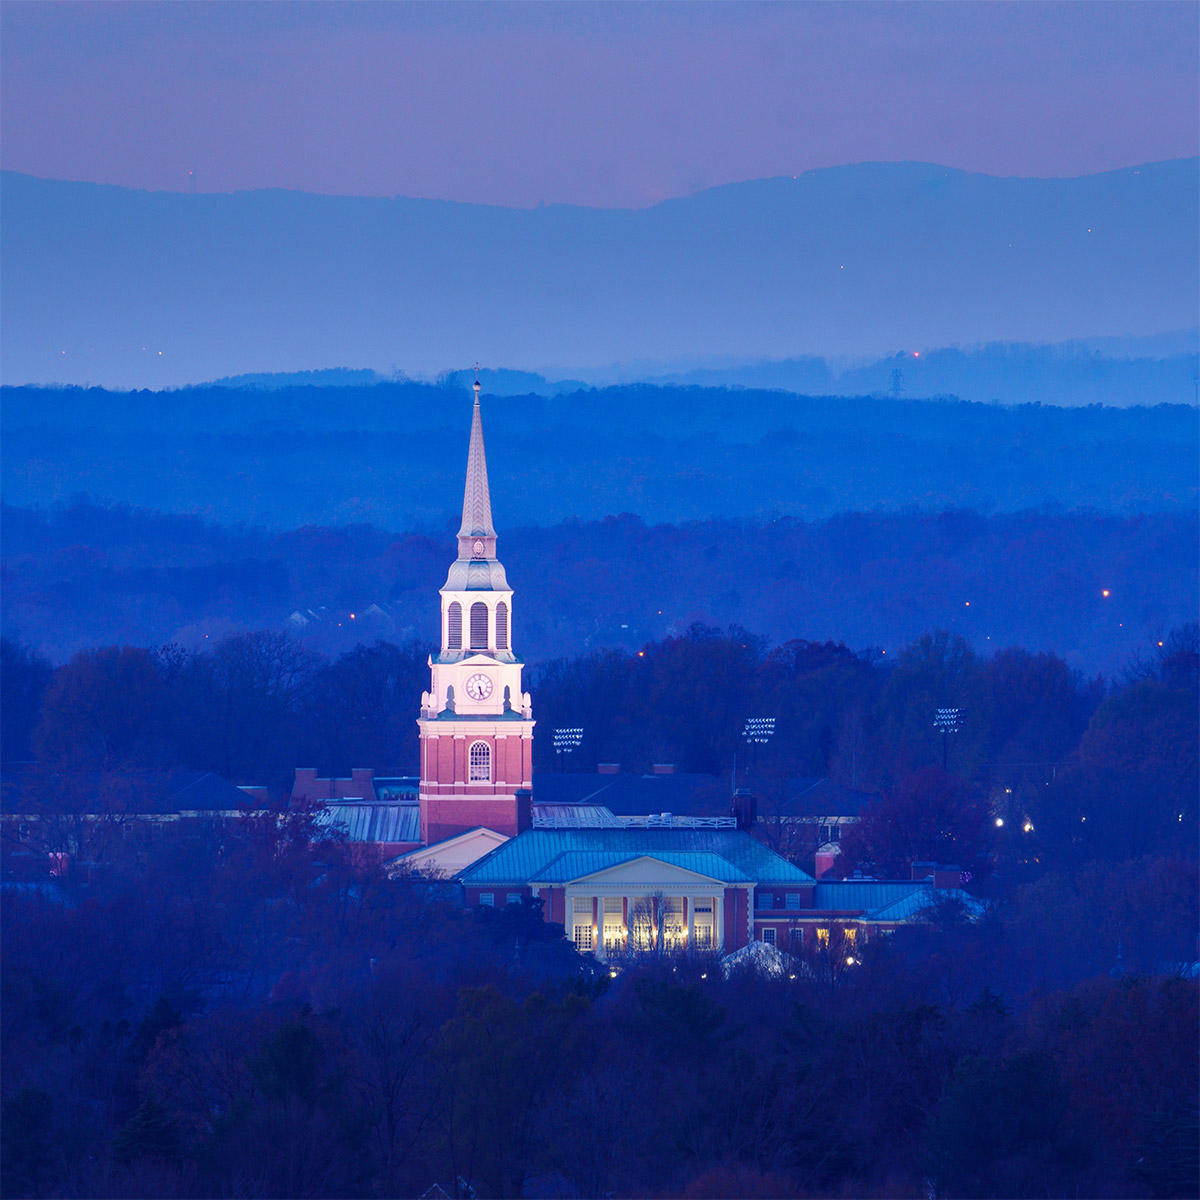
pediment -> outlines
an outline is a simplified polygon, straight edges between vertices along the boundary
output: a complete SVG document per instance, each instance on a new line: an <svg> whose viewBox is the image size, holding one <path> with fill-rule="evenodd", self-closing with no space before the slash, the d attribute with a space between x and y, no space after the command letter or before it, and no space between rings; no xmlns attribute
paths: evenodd
<svg viewBox="0 0 1200 1200"><path fill-rule="evenodd" d="M479 827L402 856L398 861L413 869L437 871L451 876L464 869L509 840L508 836L484 827Z"/></svg>
<svg viewBox="0 0 1200 1200"><path fill-rule="evenodd" d="M570 882L574 884L658 884L662 885L703 883L723 887L724 883L712 877L648 855L644 855L579 877Z"/></svg>

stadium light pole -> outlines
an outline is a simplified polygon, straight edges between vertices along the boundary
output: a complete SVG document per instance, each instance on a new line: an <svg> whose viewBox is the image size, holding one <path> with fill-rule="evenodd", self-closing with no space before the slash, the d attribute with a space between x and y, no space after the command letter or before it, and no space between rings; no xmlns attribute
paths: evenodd
<svg viewBox="0 0 1200 1200"><path fill-rule="evenodd" d="M736 795L736 776L737 750L742 742L746 742L752 745L765 745L770 741L774 733L775 717L767 718L751 718L746 720L738 740L735 745L731 783L731 792Z"/></svg>
<svg viewBox="0 0 1200 1200"><path fill-rule="evenodd" d="M941 731L943 738L943 769L948 772L948 735L959 731L961 727L963 710L956 707L943 707L936 710L934 723L935 727Z"/></svg>

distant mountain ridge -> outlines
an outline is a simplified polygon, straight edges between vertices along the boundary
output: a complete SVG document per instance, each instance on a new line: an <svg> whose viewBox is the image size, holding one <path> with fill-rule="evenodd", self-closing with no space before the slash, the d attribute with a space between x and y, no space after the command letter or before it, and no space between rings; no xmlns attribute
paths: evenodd
<svg viewBox="0 0 1200 1200"><path fill-rule="evenodd" d="M1081 341L1052 346L995 345L965 349L947 348L886 356L863 363L842 364L819 357L703 365L670 370L651 364L621 364L585 372L586 381L498 367L482 368L480 378L487 395L555 397L592 387L604 387L636 382L675 387L740 388L843 397L891 395L951 398L1008 405L1036 403L1068 407L1097 404L1119 406L1198 403L1197 382L1200 378L1200 353L1192 349L1155 355L1153 351L1200 341L1200 331L1182 331L1174 335L1141 339L1123 339L1113 350L1146 351L1132 358L1104 351ZM335 368L313 371L249 374L189 386L277 390L298 387L369 387L405 378L400 371L387 376L368 369ZM439 372L439 381L455 386L468 387L474 377L471 371Z"/></svg>
<svg viewBox="0 0 1200 1200"><path fill-rule="evenodd" d="M1194 327L1200 278L1200 188L1195 158L1070 179L999 179L925 164L863 164L725 186L639 210L599 210L561 206L522 210L423 200L332 197L273 191L191 196L1 175L0 339L5 380L162 387L237 375L359 364L376 371L432 372L477 360L556 375L612 363L714 357L775 360L945 346L1151 335Z"/></svg>

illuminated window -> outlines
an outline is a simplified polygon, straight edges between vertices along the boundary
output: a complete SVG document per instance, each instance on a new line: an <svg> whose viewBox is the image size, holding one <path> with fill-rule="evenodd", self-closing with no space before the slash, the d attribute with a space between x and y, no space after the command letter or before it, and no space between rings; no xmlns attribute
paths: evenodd
<svg viewBox="0 0 1200 1200"><path fill-rule="evenodd" d="M830 930L826 928L818 928L816 931L818 944L821 949L828 949L830 937Z"/></svg>
<svg viewBox="0 0 1200 1200"><path fill-rule="evenodd" d="M769 945L775 945L776 941L776 930L772 927L763 928L762 935L763 942Z"/></svg>
<svg viewBox="0 0 1200 1200"><path fill-rule="evenodd" d="M505 602L500 601L496 609L496 646L498 650L508 650L508 608Z"/></svg>
<svg viewBox="0 0 1200 1200"><path fill-rule="evenodd" d="M488 649L488 614L487 605L482 602L477 602L471 605L470 614L470 649Z"/></svg>
<svg viewBox="0 0 1200 1200"><path fill-rule="evenodd" d="M851 947L856 943L857 928L846 928L843 932L846 943Z"/></svg>
<svg viewBox="0 0 1200 1200"><path fill-rule="evenodd" d="M473 782L489 782L491 778L491 748L486 742L476 742L471 745L469 752L469 779Z"/></svg>
<svg viewBox="0 0 1200 1200"><path fill-rule="evenodd" d="M479 905L487 907L494 907L495 901L493 893L481 893L479 899Z"/></svg>
<svg viewBox="0 0 1200 1200"><path fill-rule="evenodd" d="M603 939L606 949L618 946L624 941L624 930L623 899L619 896L603 898Z"/></svg>
<svg viewBox="0 0 1200 1200"><path fill-rule="evenodd" d="M665 946L670 949L681 947L684 942L685 929L683 914L683 897L666 897L663 902L663 933Z"/></svg>
<svg viewBox="0 0 1200 1200"><path fill-rule="evenodd" d="M458 650L462 648L462 606L456 601L450 604L448 611L448 625L447 648L451 650Z"/></svg>
<svg viewBox="0 0 1200 1200"><path fill-rule="evenodd" d="M694 944L697 949L708 949L714 945L714 930L713 905L711 900L700 900L695 902L693 910Z"/></svg>
<svg viewBox="0 0 1200 1200"><path fill-rule="evenodd" d="M574 941L577 951L591 951L593 947L593 926L589 918L585 923L576 923L574 927Z"/></svg>

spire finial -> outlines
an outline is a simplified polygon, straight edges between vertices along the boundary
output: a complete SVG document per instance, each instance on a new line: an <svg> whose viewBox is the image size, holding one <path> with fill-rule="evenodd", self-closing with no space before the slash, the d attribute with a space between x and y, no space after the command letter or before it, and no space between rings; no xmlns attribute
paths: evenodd
<svg viewBox="0 0 1200 1200"><path fill-rule="evenodd" d="M496 537L492 522L489 490L480 411L480 399L481 385L478 379L479 365L475 365L477 377L473 385L475 399L470 438L462 526L459 533L459 538Z"/></svg>

